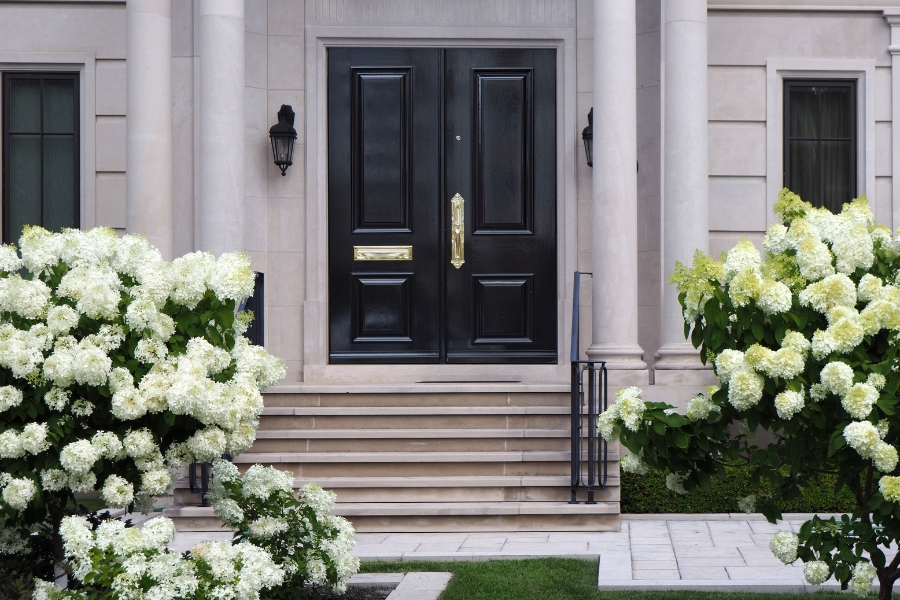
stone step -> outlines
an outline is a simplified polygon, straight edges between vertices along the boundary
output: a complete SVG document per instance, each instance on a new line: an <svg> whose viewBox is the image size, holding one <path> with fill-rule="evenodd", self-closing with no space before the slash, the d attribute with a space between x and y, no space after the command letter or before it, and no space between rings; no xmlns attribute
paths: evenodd
<svg viewBox="0 0 900 600"><path fill-rule="evenodd" d="M484 452L427 452L295 452L273 453L258 453L246 452L233 458L233 463L240 464L331 463L451 463L476 462L499 463L522 462L570 462L570 451L506 451ZM610 450L607 457L609 461L619 461L618 450Z"/></svg>
<svg viewBox="0 0 900 600"><path fill-rule="evenodd" d="M362 393L358 391L348 392L345 387L339 392L332 387L329 393L309 393L289 394L268 392L264 394L266 406L498 406L569 405L572 396L567 392L488 392L462 393L457 390L461 386L457 383L455 392L444 392L424 391L420 387L414 392L396 390L379 393L370 393L378 386L367 386L366 391Z"/></svg>
<svg viewBox="0 0 900 600"><path fill-rule="evenodd" d="M311 482L319 483L323 488L336 491L338 503L392 502L497 501L567 501L570 497L570 476L456 476L452 477L350 477L294 478L295 489ZM199 493L190 492L188 479L181 479L176 483L175 503L185 505L198 505L202 502ZM596 500L618 500L620 496L618 475L612 475L608 478L606 488L596 493Z"/></svg>
<svg viewBox="0 0 900 600"><path fill-rule="evenodd" d="M567 406L323 406L303 406L299 407L267 406L263 409L263 416L282 416L286 415L301 416L327 416L331 415L348 416L407 416L412 415L423 416L446 415L524 415L528 414L553 415L569 415L571 409Z"/></svg>
<svg viewBox="0 0 900 600"><path fill-rule="evenodd" d="M401 429L312 429L258 430L256 439L379 439L424 438L428 439L465 438L570 438L570 429L531 429L519 428L497 429Z"/></svg>
<svg viewBox="0 0 900 600"><path fill-rule="evenodd" d="M512 530L533 531L598 531L619 529L619 503L615 501L600 501L594 504L559 502L505 502L380 503L343 503L335 505L334 513L349 519L359 532L444 531L507 531ZM225 529L209 507L175 506L167 509L164 514L174 520L178 531L215 531Z"/></svg>

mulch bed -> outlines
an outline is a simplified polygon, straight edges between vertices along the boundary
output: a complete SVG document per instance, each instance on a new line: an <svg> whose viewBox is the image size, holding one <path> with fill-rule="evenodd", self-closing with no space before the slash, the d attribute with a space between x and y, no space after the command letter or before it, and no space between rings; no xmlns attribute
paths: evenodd
<svg viewBox="0 0 900 600"><path fill-rule="evenodd" d="M305 590L305 595L301 597L305 600L385 600L389 594L393 591L393 588L370 588L348 587L347 591L342 594L336 595L323 589L309 589Z"/></svg>

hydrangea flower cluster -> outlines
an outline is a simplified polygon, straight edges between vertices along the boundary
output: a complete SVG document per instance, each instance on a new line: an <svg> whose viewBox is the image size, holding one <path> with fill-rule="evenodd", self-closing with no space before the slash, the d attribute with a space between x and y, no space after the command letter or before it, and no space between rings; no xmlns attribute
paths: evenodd
<svg viewBox="0 0 900 600"><path fill-rule="evenodd" d="M99 491L109 506L124 507L141 498L164 495L173 483L173 470L225 454L238 454L252 445L263 405L260 391L278 382L285 374L284 363L242 337L249 323L248 315L235 315L236 304L253 293L254 275L247 253L225 254L218 258L196 251L168 263L142 236L118 236L112 229L74 230L52 233L38 227L26 227L18 246L0 246L0 471L11 475L1 481L3 514L14 520L29 506L40 508L36 498ZM41 521L40 510L28 514Z"/></svg>
<svg viewBox="0 0 900 600"><path fill-rule="evenodd" d="M257 465L251 466L242 477L236 467L228 461L216 460L213 465L213 480L208 497L216 514L227 525L237 530L235 541L256 545L267 550L285 572L285 586L294 587L308 584L331 587L337 594L346 590L346 581L359 570L359 560L351 553L355 542L355 531L348 520L331 514L336 497L333 492L323 490L318 484L305 484L295 496L293 475L289 472Z"/></svg>
<svg viewBox="0 0 900 600"><path fill-rule="evenodd" d="M105 520L94 531L86 519L79 517L68 517L62 522L61 531L65 553L75 577L83 586L77 590L59 590L51 583L37 579L33 600L87 599L111 592L113 597L125 599L150 598L157 600L191 600L195 598L229 598L237 600L259 600L261 590L280 586L284 580L284 571L266 550L249 543L234 544L218 541L204 542L191 549L188 556L167 550L164 545L172 540L175 531L173 523L167 518L159 517L147 522L142 529L128 528L119 520Z"/></svg>
<svg viewBox="0 0 900 600"><path fill-rule="evenodd" d="M833 472L858 501L854 518L843 523L841 535L829 533L829 542L801 527L799 538L780 535L773 543L773 551L786 562L803 559L807 580L817 583L831 576L859 591L868 590L877 570L885 598L900 572L891 559L880 556L870 564L849 559L865 552L883 552L899 534L895 520L900 506L900 311L900 238L876 222L864 196L844 205L839 215L811 205L784 189L774 207L779 222L768 228L760 248L744 239L718 261L698 251L691 266L677 264L669 282L677 284L688 336L705 364L710 364L722 387L689 399L685 415L671 413L674 408L665 403L644 402L640 419L630 413L628 422L617 404L599 419L599 433L608 440L617 439L633 453L642 448L641 463L670 473L666 485L678 493L710 485L710 475L727 466L747 465L756 481L762 482L756 506L773 522L781 517L776 500L798 494L816 473ZM640 467L629 462L626 467L633 471Z"/></svg>

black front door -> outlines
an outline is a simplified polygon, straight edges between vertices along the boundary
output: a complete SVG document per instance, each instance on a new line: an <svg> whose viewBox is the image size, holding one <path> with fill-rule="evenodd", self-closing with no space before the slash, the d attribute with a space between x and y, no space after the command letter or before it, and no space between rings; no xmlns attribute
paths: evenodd
<svg viewBox="0 0 900 600"><path fill-rule="evenodd" d="M386 49L345 48L328 50L328 142L330 362L336 363L555 363L557 359L556 208L556 59L554 50L492 49Z"/></svg>

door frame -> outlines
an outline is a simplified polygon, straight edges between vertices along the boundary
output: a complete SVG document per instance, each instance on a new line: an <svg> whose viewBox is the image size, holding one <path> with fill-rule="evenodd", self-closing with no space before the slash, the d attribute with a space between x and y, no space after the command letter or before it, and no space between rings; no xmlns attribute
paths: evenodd
<svg viewBox="0 0 900 600"><path fill-rule="evenodd" d="M307 126L305 134L306 154L306 221L305 234L306 298L303 303L303 379L305 383L374 384L419 384L428 387L430 382L465 381L512 381L566 384L570 377L567 352L570 336L572 283L569 274L576 270L577 258L576 187L590 191L590 170L577 167L582 160L576 105L578 100L575 85L575 19L569 27L432 27L427 29L428 37L420 37L424 28L413 26L368 26L363 30L351 25L307 25L306 30L305 99L302 103L307 115L322 115ZM349 365L329 364L328 282L327 121L327 48L348 46L375 47L498 47L555 49L557 57L557 333L558 362L547 365L497 364L377 365ZM583 112L587 114L591 94L582 94ZM583 180L576 186L576 170ZM359 37L362 30L367 37Z"/></svg>

